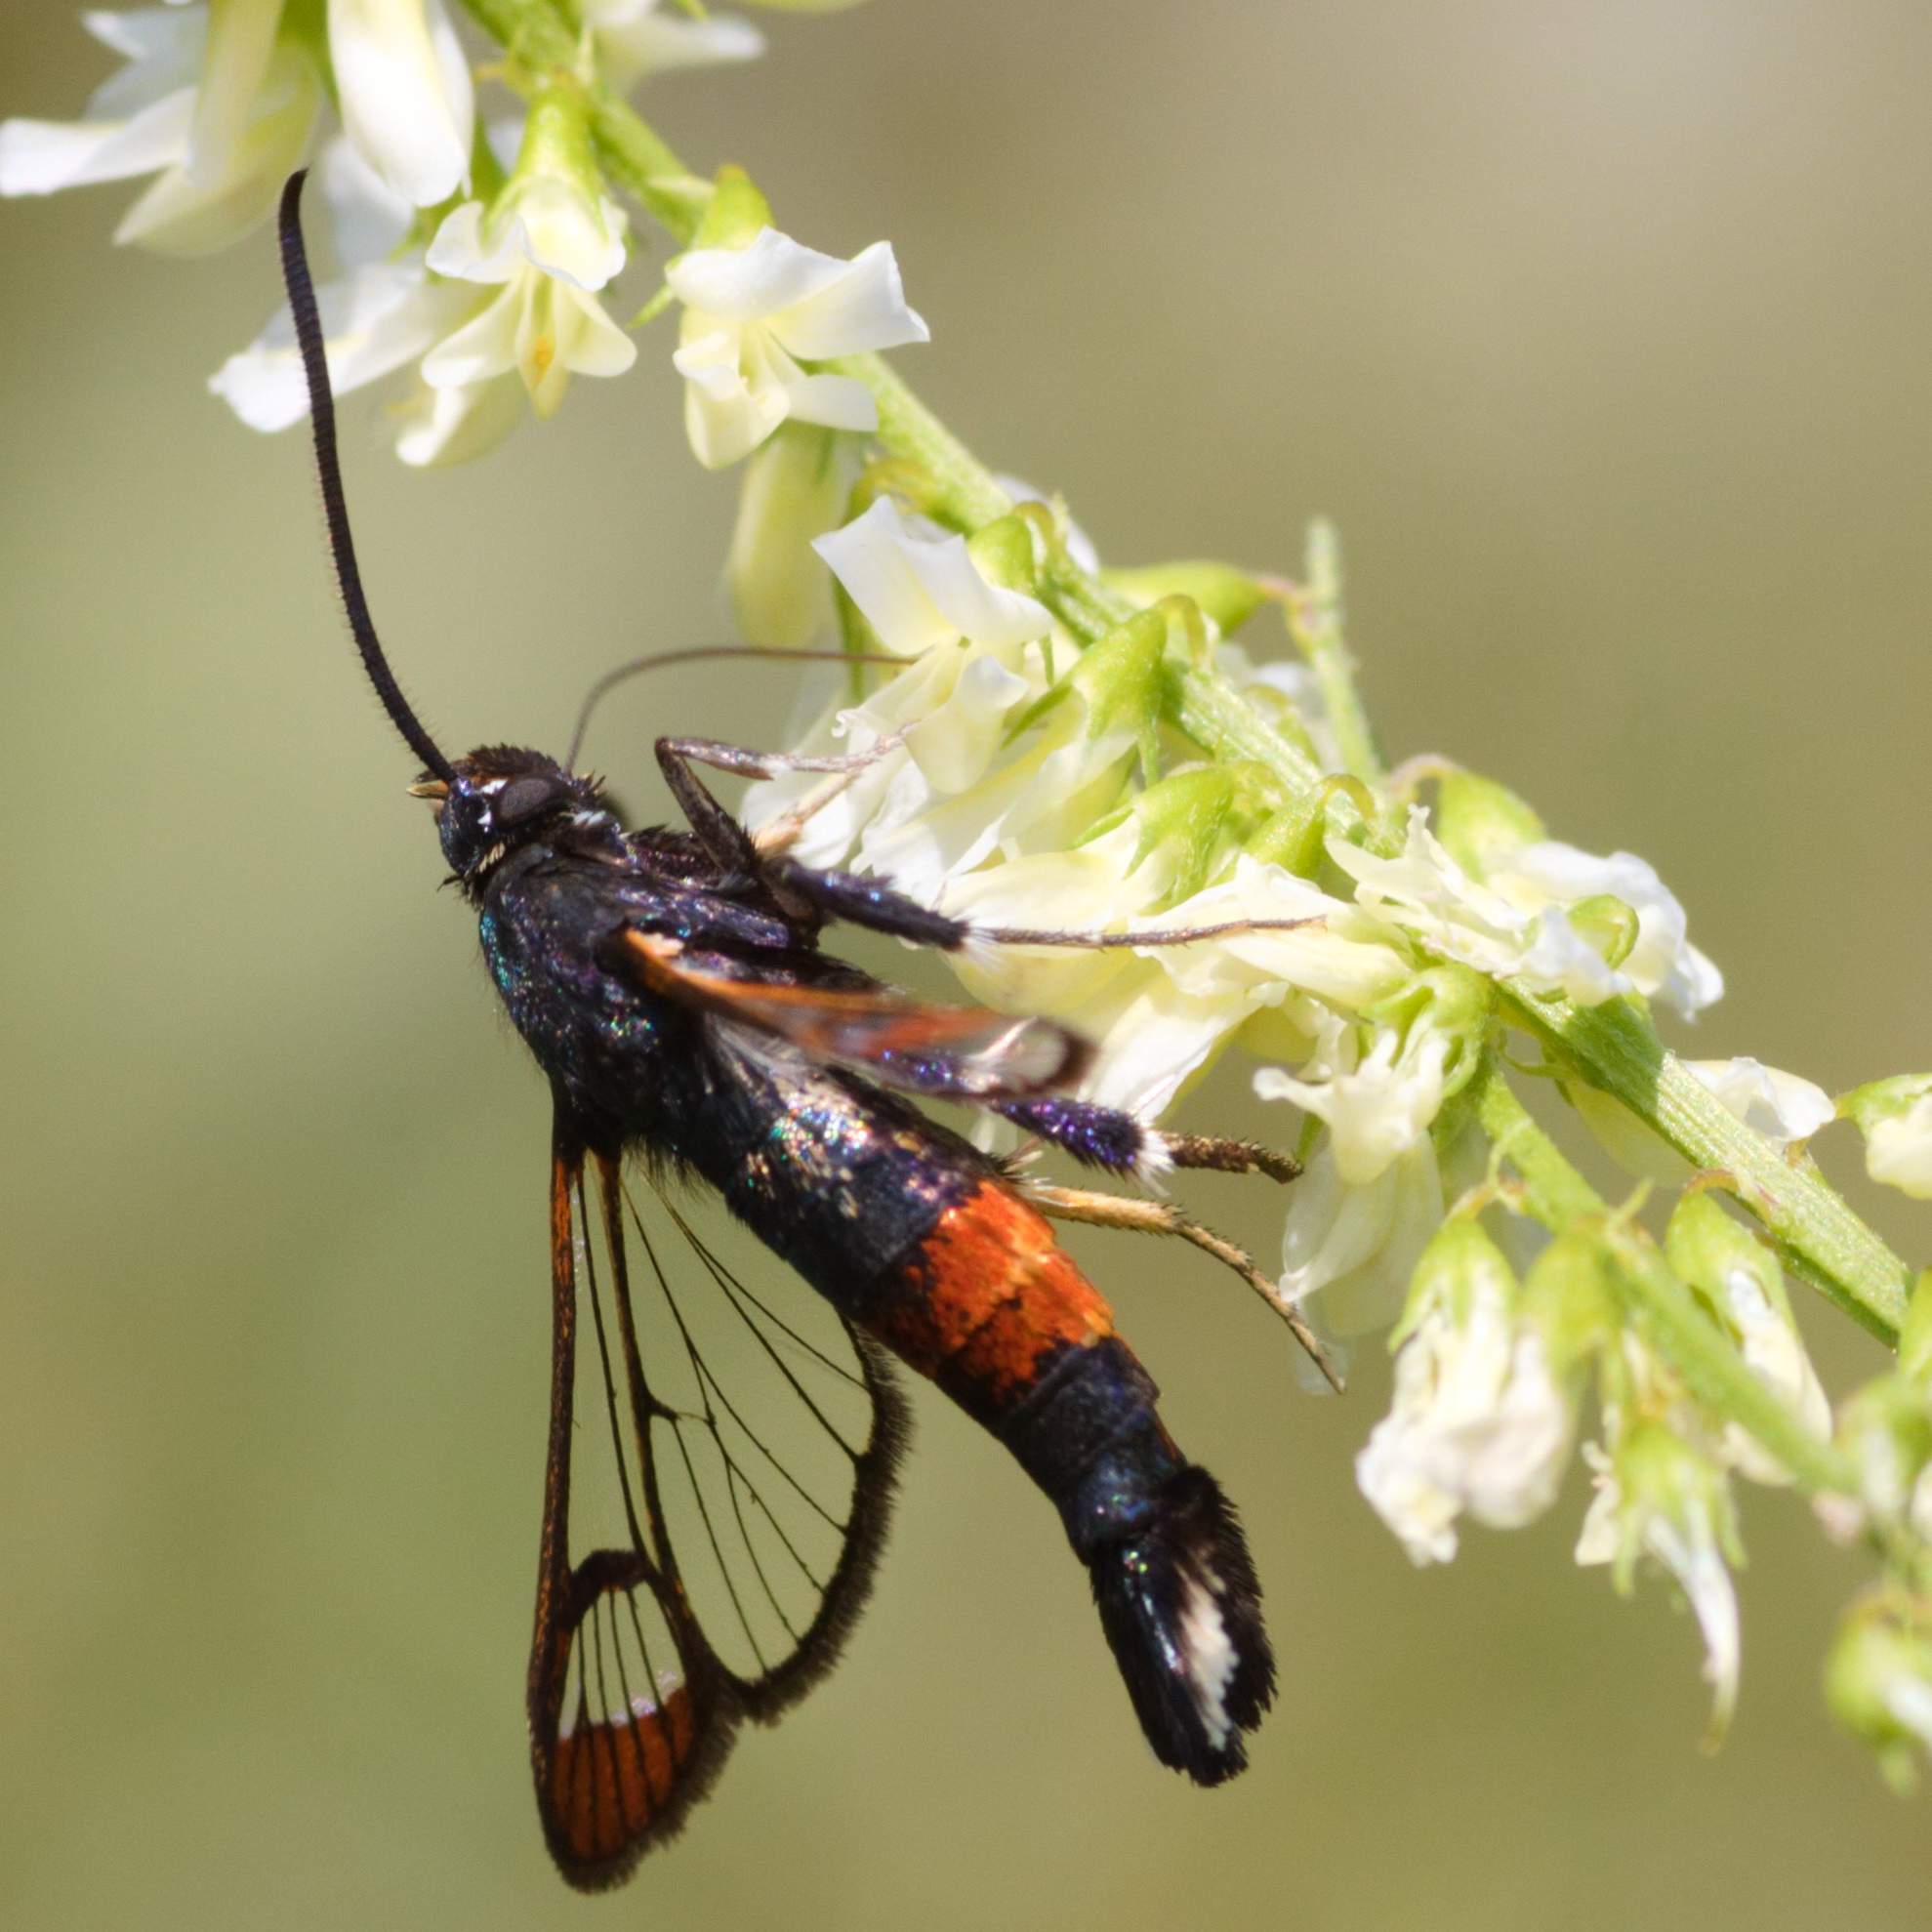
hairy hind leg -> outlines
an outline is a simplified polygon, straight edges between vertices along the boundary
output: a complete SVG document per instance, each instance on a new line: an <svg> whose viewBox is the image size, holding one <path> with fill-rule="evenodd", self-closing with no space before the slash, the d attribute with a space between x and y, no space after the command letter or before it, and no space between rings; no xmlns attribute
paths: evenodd
<svg viewBox="0 0 1932 1932"><path fill-rule="evenodd" d="M1089 1190L1063 1188L1021 1178L1014 1183L1028 1202L1048 1216L1081 1223L1174 1237L1189 1243L1232 1269L1281 1318L1329 1383L1338 1392L1343 1388L1342 1377L1318 1337L1294 1303L1240 1247L1195 1222L1169 1203L1136 1200Z"/></svg>
<svg viewBox="0 0 1932 1932"><path fill-rule="evenodd" d="M1088 1166L1147 1180L1169 1169L1206 1170L1235 1173L1257 1172L1284 1183L1300 1174L1300 1165L1289 1155L1246 1140L1216 1136L1172 1133L1151 1128L1128 1112L1089 1101L1058 1096L1007 1102L993 1109L1016 1126Z"/></svg>

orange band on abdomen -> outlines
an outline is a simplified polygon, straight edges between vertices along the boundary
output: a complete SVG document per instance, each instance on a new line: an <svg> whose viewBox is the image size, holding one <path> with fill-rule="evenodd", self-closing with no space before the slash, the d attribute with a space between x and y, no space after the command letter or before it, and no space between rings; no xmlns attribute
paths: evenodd
<svg viewBox="0 0 1932 1932"><path fill-rule="evenodd" d="M1013 1403L1032 1385L1040 1359L1064 1343L1082 1347L1113 1333L1112 1312L1104 1299L1058 1244L1048 1221L1007 1188L988 1180L966 1199L944 1211L908 1264L899 1296L870 1326L913 1369L950 1384L968 1383L1000 1408Z"/></svg>

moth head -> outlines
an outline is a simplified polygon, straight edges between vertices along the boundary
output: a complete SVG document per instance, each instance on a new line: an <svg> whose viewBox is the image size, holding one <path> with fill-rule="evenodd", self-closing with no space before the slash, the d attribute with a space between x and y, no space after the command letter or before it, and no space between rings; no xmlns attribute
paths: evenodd
<svg viewBox="0 0 1932 1932"><path fill-rule="evenodd" d="M410 791L433 803L443 854L457 880L477 885L512 850L554 833L560 821L578 813L598 813L600 802L596 781L570 772L544 754L511 747L485 747L454 761L449 780L425 775Z"/></svg>

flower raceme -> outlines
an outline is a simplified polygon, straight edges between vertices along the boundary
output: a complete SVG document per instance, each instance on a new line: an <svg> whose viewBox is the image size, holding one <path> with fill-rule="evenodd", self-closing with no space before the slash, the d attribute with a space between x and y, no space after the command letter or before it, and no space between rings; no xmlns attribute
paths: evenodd
<svg viewBox="0 0 1932 1932"><path fill-rule="evenodd" d="M1875 1082L1834 1103L1810 1083L1745 1057L1675 1063L1648 1032L1653 1005L1693 1019L1723 992L1675 897L1643 859L1564 845L1503 788L1432 758L1385 772L1343 651L1334 543L1313 538L1301 587L1206 562L1109 571L1060 505L982 471L920 410L880 412L865 355L928 339L884 241L843 260L790 238L739 170L698 181L640 124L628 132L660 157L640 183L608 137L622 89L653 73L749 59L763 43L748 23L657 0L576 0L566 54L511 51L520 120L479 138L473 76L446 0L218 0L85 18L122 63L78 122L0 124L0 193L148 178L117 236L180 254L217 248L257 223L336 110L318 164L337 265L317 293L336 389L407 382L390 409L405 462L454 462L558 409L573 376L616 376L637 357L605 306L631 242L602 172L608 164L683 246L634 329L674 300L688 439L705 468L746 465L727 580L745 636L777 646L842 637L855 660L818 687L795 743L864 760L852 773L784 776L750 789L747 822L787 831L799 858L885 875L925 903L983 925L1100 931L1145 945L967 948L961 976L990 1006L1067 1018L1096 1040L1089 1093L1152 1119L1228 1051L1245 1051L1304 1164L1283 1228L1282 1291L1336 1332L1376 1326L1399 1309L1392 1402L1357 1459L1360 1488L1418 1564L1453 1556L1463 1520L1507 1528L1547 1508L1571 1456L1592 1376L1601 1422L1579 1561L1661 1565L1696 1610L1722 1723L1739 1682L1731 1477L1804 1482L1834 1528L1880 1550L1885 1579L1840 1640L1833 1702L1894 1767L1932 1740L1932 1338L1831 1418L1788 1307L1781 1255L1830 1281L1830 1256L1772 1219L1787 1195L1822 1194L1804 1148L1834 1114L1859 1125L1872 1177L1932 1199L1932 1076ZM1545 1075L1620 1163L1683 1194L1660 1245L1592 1194L1523 1109L1495 1111L1503 1074ZM256 429L297 422L307 398L285 313L217 373L212 387ZM1649 1107L1562 1017L1616 1003L1605 1032L1655 1047L1658 1099ZM1272 661L1228 639L1272 602L1304 662ZM1779 1236L1765 1247L1710 1190L1732 1188ZM1846 1299L1892 1323L1899 1282ZM1509 1024L1539 1035L1531 1066L1504 1057ZM1173 947L1156 937L1207 925L1214 935Z"/></svg>

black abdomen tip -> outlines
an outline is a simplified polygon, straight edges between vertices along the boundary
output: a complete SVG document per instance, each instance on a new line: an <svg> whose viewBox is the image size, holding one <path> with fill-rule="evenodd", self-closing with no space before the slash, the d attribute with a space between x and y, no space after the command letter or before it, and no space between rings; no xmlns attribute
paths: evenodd
<svg viewBox="0 0 1932 1932"><path fill-rule="evenodd" d="M1243 1535L1229 1503L1209 1472L1192 1464L1173 1472L1144 1503L1141 1523L1121 1541L1102 1543L1087 1555L1103 1627L1150 1745L1160 1761L1205 1785L1216 1785L1246 1768L1243 1739L1273 1700L1274 1662L1260 1615L1258 1587Z"/></svg>

